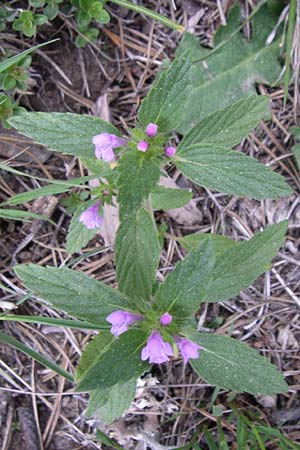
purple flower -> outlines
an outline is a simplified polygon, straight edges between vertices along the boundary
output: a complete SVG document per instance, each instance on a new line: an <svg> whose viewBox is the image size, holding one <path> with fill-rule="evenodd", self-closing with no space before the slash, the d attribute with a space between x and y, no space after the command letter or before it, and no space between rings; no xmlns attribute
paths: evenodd
<svg viewBox="0 0 300 450"><path fill-rule="evenodd" d="M157 363L159 364L168 361L173 354L172 348L170 344L166 342L164 342L161 336L158 332L154 330L148 338L146 346L142 349L141 358L143 361L149 359L149 363Z"/></svg>
<svg viewBox="0 0 300 450"><path fill-rule="evenodd" d="M92 141L95 146L95 155L97 159L101 159L107 162L111 162L114 161L115 157L113 150L115 148L126 145L127 141L124 139L109 133L102 133L93 137Z"/></svg>
<svg viewBox="0 0 300 450"><path fill-rule="evenodd" d="M201 347L193 342L185 338L182 338L178 336L174 336L174 340L178 349L182 356L185 364L187 363L188 359L196 359L199 357L198 352L199 351Z"/></svg>
<svg viewBox="0 0 300 450"><path fill-rule="evenodd" d="M80 214L79 218L79 222L81 222L86 228L91 229L100 228L102 224L102 218L99 214L99 209L100 201L98 201L92 205L85 210L85 211Z"/></svg>
<svg viewBox="0 0 300 450"><path fill-rule="evenodd" d="M160 320L159 321L162 326L166 326L170 324L172 320L172 315L171 315L167 312L166 312L160 316Z"/></svg>
<svg viewBox="0 0 300 450"><path fill-rule="evenodd" d="M154 137L156 135L158 127L157 125L153 123L149 123L146 128L146 135L149 137Z"/></svg>
<svg viewBox="0 0 300 450"><path fill-rule="evenodd" d="M139 141L137 145L137 148L139 151L146 152L148 148L148 143L145 141Z"/></svg>
<svg viewBox="0 0 300 450"><path fill-rule="evenodd" d="M167 157L172 157L174 156L176 152L176 148L171 146L169 146L164 148L164 155Z"/></svg>
<svg viewBox="0 0 300 450"><path fill-rule="evenodd" d="M106 321L112 324L111 331L112 334L116 337L125 332L128 330L128 326L138 320L142 320L144 318L140 315L131 313L126 311L119 310L113 312L106 317Z"/></svg>

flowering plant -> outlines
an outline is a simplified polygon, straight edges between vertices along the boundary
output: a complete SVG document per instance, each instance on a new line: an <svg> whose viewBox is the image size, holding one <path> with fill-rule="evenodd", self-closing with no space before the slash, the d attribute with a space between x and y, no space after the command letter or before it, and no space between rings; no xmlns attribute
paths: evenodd
<svg viewBox="0 0 300 450"><path fill-rule="evenodd" d="M136 379L149 369L149 364L160 364L181 357L185 364L190 363L196 372L208 382L236 392L263 393L269 394L285 391L287 386L279 371L252 349L229 336L197 331L195 315L201 302L215 302L230 299L254 281L256 277L268 268L278 249L282 245L287 225L285 221L272 225L249 240L239 243L221 237L209 235L197 235L187 255L160 284L155 280L161 250L152 206L161 172L170 161L191 181L211 189L235 195L242 195L257 199L272 198L289 194L290 189L280 176L256 161L231 148L243 139L263 116L268 106L268 99L262 96L248 97L206 117L190 129L176 147L172 133L177 130L184 118L182 106L188 94L191 75L193 69L191 54L187 51L178 57L159 77L142 103L138 113L136 128L127 130L123 137L115 127L95 117L71 114L24 113L9 120L20 132L51 149L80 157L83 163L100 181L100 186L91 190L91 198L84 203L75 214L71 225L69 251L78 251L102 225L102 205L118 199L120 224L114 245L117 290L68 268L44 267L29 264L16 266L16 273L33 294L48 301L52 305L81 320L81 325L100 331L85 348L75 374L77 390L91 392L88 414L101 414L118 392L126 393L125 409L134 395ZM171 204L178 194L172 191L166 193ZM73 180L73 185L85 186L86 179Z"/></svg>

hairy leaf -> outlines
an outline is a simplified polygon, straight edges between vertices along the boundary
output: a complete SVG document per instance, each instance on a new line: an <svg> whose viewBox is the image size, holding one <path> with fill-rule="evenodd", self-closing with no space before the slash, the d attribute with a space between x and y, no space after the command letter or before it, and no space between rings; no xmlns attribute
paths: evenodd
<svg viewBox="0 0 300 450"><path fill-rule="evenodd" d="M198 247L200 243L207 240L211 240L212 252L215 256L216 255L223 253L226 249L237 244L237 242L232 240L225 236L213 234L201 233L195 233L179 238L175 238L181 245L185 250L189 251L194 248Z"/></svg>
<svg viewBox="0 0 300 450"><path fill-rule="evenodd" d="M278 250L283 244L287 227L287 221L283 221L269 227L263 231L257 233L250 239L236 244L230 247L218 256L212 274L211 283L209 287L207 297L202 300L212 302L226 300L238 294L243 289L249 286L262 273L270 269L272 259L276 256Z"/></svg>
<svg viewBox="0 0 300 450"><path fill-rule="evenodd" d="M240 100L225 108L215 112L209 116L205 117L199 122L185 135L177 149L178 153L186 147L197 144L204 146L204 144L211 144L217 147L232 147L241 142L258 123L258 122L265 114L268 108L269 102L267 96L251 96Z"/></svg>
<svg viewBox="0 0 300 450"><path fill-rule="evenodd" d="M93 116L65 113L24 112L9 119L9 123L21 133L46 147L50 150L87 158L94 157L94 146L92 143L92 136L102 133L109 133L119 135L118 130L111 124Z"/></svg>
<svg viewBox="0 0 300 450"><path fill-rule="evenodd" d="M157 124L159 132L168 132L175 129L182 119L183 110L183 106L188 95L191 67L191 55L188 50L179 57L175 59L171 66L162 73L150 90L147 96L142 102L141 106L138 113L138 119L145 128L151 122Z"/></svg>
<svg viewBox="0 0 300 450"><path fill-rule="evenodd" d="M190 145L180 149L175 158L176 167L188 178L200 185L210 189L223 192L227 194L250 197L255 199L272 198L288 195L292 192L291 188L285 183L284 178L277 174L267 167L259 163L254 159L243 154L223 147L205 143Z"/></svg>
<svg viewBox="0 0 300 450"><path fill-rule="evenodd" d="M244 391L253 394L273 394L287 391L287 386L282 375L275 366L270 363L253 349L235 339L225 336L207 333L200 333L193 331L188 334L188 337L202 347L197 360L189 360L195 371L207 382L211 383L219 387L239 392Z"/></svg>
<svg viewBox="0 0 300 450"><path fill-rule="evenodd" d="M147 363L141 361L140 354L141 348L146 340L146 335L138 329L131 329L117 338L112 344L107 352L99 354L92 365L88 368L78 380L77 391L88 391L96 389L100 386L103 388L113 386L121 382L124 383L135 377L136 379L149 367Z"/></svg>
<svg viewBox="0 0 300 450"><path fill-rule="evenodd" d="M106 285L88 277L82 273L76 272L68 268L45 267L29 264L15 266L15 271L24 284L28 289L32 290L35 295L40 297L47 301L56 308L66 312L71 315L95 324L103 324L107 325L105 318L112 312L119 309L130 310L130 306L126 297L122 294Z"/></svg>
<svg viewBox="0 0 300 450"><path fill-rule="evenodd" d="M158 186L154 188L151 194L151 198L152 206L153 210L167 210L179 208L183 206L191 200L193 195L192 192L182 189L174 189L166 188L162 186Z"/></svg>
<svg viewBox="0 0 300 450"><path fill-rule="evenodd" d="M118 200L120 208L120 216L121 220L127 217L132 217L133 214L134 216L141 205L142 201L146 199L157 183L160 175L159 163L158 159L149 154L138 151L131 151L124 153L120 159L118 169L119 173L118 182L117 182L119 190L118 195Z"/></svg>
<svg viewBox="0 0 300 450"><path fill-rule="evenodd" d="M175 313L175 317L180 320L189 316L196 311L202 298L206 297L206 290L211 274L214 262L212 254L212 249L209 241L205 240L195 249L191 250L185 259L177 264L175 268L166 278L164 283L160 284L155 296L155 306L162 312L167 311L171 313Z"/></svg>
<svg viewBox="0 0 300 450"><path fill-rule="evenodd" d="M86 415L95 417L106 423L111 423L122 415L125 410L129 408L130 404L134 398L136 389L136 377L134 377L125 382L120 382L110 387L104 388L100 386L95 390L91 391L88 406L86 411Z"/></svg>
<svg viewBox="0 0 300 450"><path fill-rule="evenodd" d="M140 209L137 214L124 220L121 224L118 230L115 245L116 274L119 290L130 297L137 298L142 298L146 300L150 300L156 272L159 260L160 250L157 234L157 230L153 221L149 215L145 210Z"/></svg>

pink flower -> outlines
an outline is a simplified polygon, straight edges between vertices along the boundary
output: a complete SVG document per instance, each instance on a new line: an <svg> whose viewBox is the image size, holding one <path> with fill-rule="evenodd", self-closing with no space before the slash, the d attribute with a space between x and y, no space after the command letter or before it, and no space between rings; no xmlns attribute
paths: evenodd
<svg viewBox="0 0 300 450"><path fill-rule="evenodd" d="M126 145L127 141L124 139L112 134L106 133L102 133L95 136L94 135L92 141L95 146L95 155L97 159L101 159L107 162L111 162L115 160L115 156L113 150L115 148Z"/></svg>
<svg viewBox="0 0 300 450"><path fill-rule="evenodd" d="M100 201L98 201L92 205L85 210L85 211L80 214L79 218L79 222L81 222L86 228L91 229L100 228L102 224L102 218L99 214L99 209Z"/></svg>
<svg viewBox="0 0 300 450"><path fill-rule="evenodd" d="M136 321L141 320L144 318L140 315L131 313L126 311L119 310L113 312L106 317L106 321L112 324L111 331L112 334L116 337L125 332L128 330L128 326L135 322Z"/></svg>
<svg viewBox="0 0 300 450"><path fill-rule="evenodd" d="M198 352L201 348L199 345L185 338L182 338L178 336L174 336L174 340L179 351L184 360L185 365L187 363L188 359L198 359L199 355L198 356Z"/></svg>
<svg viewBox="0 0 300 450"><path fill-rule="evenodd" d="M169 325L172 320L172 315L171 315L167 312L166 312L160 316L160 320L159 321L162 326L166 326Z"/></svg>
<svg viewBox="0 0 300 450"><path fill-rule="evenodd" d="M143 361L149 359L149 363L157 363L159 364L168 361L173 354L172 348L170 344L166 342L164 342L161 336L158 332L154 330L148 338L146 346L142 349L141 358Z"/></svg>
<svg viewBox="0 0 300 450"><path fill-rule="evenodd" d="M139 151L146 152L148 148L148 143L145 141L139 141L137 145L137 148Z"/></svg>
<svg viewBox="0 0 300 450"><path fill-rule="evenodd" d="M149 123L146 128L146 135L149 137L154 137L156 135L158 127L157 125L153 123Z"/></svg>
<svg viewBox="0 0 300 450"><path fill-rule="evenodd" d="M169 147L164 148L164 155L167 157L172 157L174 156L176 152L176 148L171 146L167 146Z"/></svg>

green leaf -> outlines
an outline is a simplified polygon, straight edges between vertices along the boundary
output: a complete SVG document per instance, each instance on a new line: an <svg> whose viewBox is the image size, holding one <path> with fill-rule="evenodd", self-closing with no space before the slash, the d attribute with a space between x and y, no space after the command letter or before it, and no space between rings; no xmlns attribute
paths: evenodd
<svg viewBox="0 0 300 450"><path fill-rule="evenodd" d="M50 41L39 44L28 49L11 57L6 59L0 63L0 73L7 70L8 69L15 64L20 62L27 55L33 52L38 49L55 42L59 40L60 39L55 39Z"/></svg>
<svg viewBox="0 0 300 450"><path fill-rule="evenodd" d="M86 346L85 346L80 358L79 362L75 370L75 381L79 380L84 374L93 364L96 358L105 353L109 350L114 340L113 335L108 331L102 331L96 335L95 334Z"/></svg>
<svg viewBox="0 0 300 450"><path fill-rule="evenodd" d="M24 35L28 37L32 37L36 32L36 26L32 19L27 19L22 22L22 31Z"/></svg>
<svg viewBox="0 0 300 450"><path fill-rule="evenodd" d="M147 363L141 361L140 355L140 351L146 340L146 336L138 329L132 328L118 337L112 344L109 349L105 353L101 353L94 361L94 362L84 373L78 380L77 391L88 391L96 389L100 386L103 388L113 386L121 382L124 383L135 377L136 379L149 367Z"/></svg>
<svg viewBox="0 0 300 450"><path fill-rule="evenodd" d="M0 163L0 169L7 171L14 174L22 176L31 178L37 180L50 183L51 184L62 185L70 187L80 187L80 185L86 182L95 178L93 175L74 178L70 178L69 180L59 180L44 178L25 173L15 169L12 167L8 165Z"/></svg>
<svg viewBox="0 0 300 450"><path fill-rule="evenodd" d="M207 240L210 240L213 254L217 255L224 252L228 248L237 244L237 242L232 240L225 236L213 234L201 233L195 233L179 238L175 238L181 245L185 250L189 251L194 248L199 246L200 243Z"/></svg>
<svg viewBox="0 0 300 450"><path fill-rule="evenodd" d="M267 38L277 23L278 17L272 14L268 7L264 5L257 12L251 22L252 40L245 39L239 29L241 23L239 6L233 7L228 15L226 27L220 26L214 37L214 48L218 47L221 43L226 42L223 46L210 55L211 51L201 46L198 39L189 33L185 33L176 54L181 54L189 48L192 52L192 58L195 63L191 72L192 80L184 106L184 114L181 122L177 129L181 134L185 133L204 117L231 104L243 97L256 94L256 83L274 84L279 78L281 71L279 60L282 50L281 45L282 39L279 31L270 45L266 45Z"/></svg>
<svg viewBox="0 0 300 450"><path fill-rule="evenodd" d="M155 276L159 260L160 252L160 246L158 240L156 227L152 219L145 210L140 209L137 214L127 218L121 224L118 230L115 245L116 276L119 290L131 298L142 298L150 301L152 289L155 281Z"/></svg>
<svg viewBox="0 0 300 450"><path fill-rule="evenodd" d="M35 14L34 16L34 20L36 25L42 25L48 22L47 18L48 17L43 14Z"/></svg>
<svg viewBox="0 0 300 450"><path fill-rule="evenodd" d="M45 7L44 12L45 16L46 15L49 20L53 20L57 15L59 11L58 6L59 5L55 4L49 5L49 4Z"/></svg>
<svg viewBox="0 0 300 450"><path fill-rule="evenodd" d="M94 157L94 146L92 143L92 136L105 132L119 135L118 130L112 125L98 118L92 116L64 113L25 112L9 119L9 123L22 134L45 146L50 150L61 152L81 157Z"/></svg>
<svg viewBox="0 0 300 450"><path fill-rule="evenodd" d="M37 8L42 7L45 5L46 0L29 0L28 2L30 6Z"/></svg>
<svg viewBox="0 0 300 450"><path fill-rule="evenodd" d="M118 178L117 183L119 191L118 194L118 200L120 208L120 219L122 220L135 214L140 207L143 200L147 198L152 190L153 190L159 179L160 172L158 159L150 154L137 151L128 151L122 155L119 161L118 168L119 175Z"/></svg>
<svg viewBox="0 0 300 450"><path fill-rule="evenodd" d="M22 220L26 221L29 219L36 219L50 221L49 218L43 215L34 213L27 211L8 209L0 209L0 218L11 220Z"/></svg>
<svg viewBox="0 0 300 450"><path fill-rule="evenodd" d="M279 248L283 245L287 228L287 221L284 221L270 226L263 231L255 234L251 239L235 244L222 253L218 255L212 274L211 283L207 291L207 297L202 300L212 302L226 300L238 294L243 289L249 286L262 273L268 270L271 266L271 261L276 255Z"/></svg>
<svg viewBox="0 0 300 450"><path fill-rule="evenodd" d="M179 208L183 206L191 200L193 195L192 192L182 189L174 189L166 188L162 186L156 186L151 193L151 198L152 206L153 210L167 210Z"/></svg>
<svg viewBox="0 0 300 450"><path fill-rule="evenodd" d="M100 178L101 177L107 177L113 175L113 170L109 167L111 166L101 159L96 159L94 155L90 158L80 158L82 163L84 166L86 168L93 174Z"/></svg>
<svg viewBox="0 0 300 450"><path fill-rule="evenodd" d="M71 188L69 186L56 184L45 186L15 195L7 200L5 203L9 205L17 205L22 204L26 202L29 202L37 198L44 196L53 195L66 192Z"/></svg>
<svg viewBox="0 0 300 450"><path fill-rule="evenodd" d="M250 96L252 97L243 98L229 106L214 113L204 118L193 127L184 137L177 149L177 153L186 147L197 144L211 144L217 147L232 147L242 141L258 123L258 122L265 114L268 109L269 102L267 96Z"/></svg>
<svg viewBox="0 0 300 450"><path fill-rule="evenodd" d="M191 56L190 51L185 51L180 57L176 58L170 67L166 70L161 75L151 88L147 96L142 102L138 114L138 120L144 128L151 122L157 124L159 132L168 132L175 129L179 124L182 119L183 113L183 106L187 99L190 79L191 65Z"/></svg>
<svg viewBox="0 0 300 450"><path fill-rule="evenodd" d="M8 73L4 75L2 82L2 87L4 90L8 90L13 89L16 85L16 79L9 73Z"/></svg>
<svg viewBox="0 0 300 450"><path fill-rule="evenodd" d="M175 317L179 319L188 317L197 310L201 300L205 295L207 287L211 274L214 262L212 254L212 249L209 241L205 239L196 249L192 249L184 260L178 263L175 268L166 278L164 283L160 284L155 296L154 304L162 312L166 312L174 313Z"/></svg>
<svg viewBox="0 0 300 450"><path fill-rule="evenodd" d="M73 253L78 252L87 245L90 240L97 234L100 228L89 229L80 222L79 219L80 214L90 205L96 201L86 202L84 205L79 206L73 216L70 223L68 230L66 242L66 249L69 254Z"/></svg>
<svg viewBox="0 0 300 450"><path fill-rule="evenodd" d="M17 275L23 282L25 286L37 296L42 298L47 301L56 308L66 312L73 316L87 321L88 322L103 325L107 325L105 318L112 312L119 309L130 310L127 298L117 291L81 273L66 268L46 267L42 267L30 264L24 265L15 266L15 271Z"/></svg>
<svg viewBox="0 0 300 450"><path fill-rule="evenodd" d="M121 417L125 410L129 408L130 404L134 398L136 389L136 378L132 378L125 382L120 382L108 388L103 388L100 386L95 390L90 393L90 398L86 412L86 416L92 416L97 418L106 423L111 423L120 417Z"/></svg>
<svg viewBox="0 0 300 450"><path fill-rule="evenodd" d="M199 144L191 145L180 149L175 156L174 161L179 170L188 178L197 184L213 190L220 191L230 195L244 196L256 199L270 198L274 199L283 196L291 194L292 192L291 188L285 183L284 178L274 172L269 168L259 163L254 159L236 151L225 148L219 145L207 144Z"/></svg>
<svg viewBox="0 0 300 450"><path fill-rule="evenodd" d="M187 337L202 347L197 360L189 360L193 368L205 381L220 387L238 392L247 392L251 394L273 394L287 391L287 385L284 380L283 376L274 365L270 364L267 360L259 355L256 351L245 344L226 336L206 333L199 333L195 331L190 331Z"/></svg>

